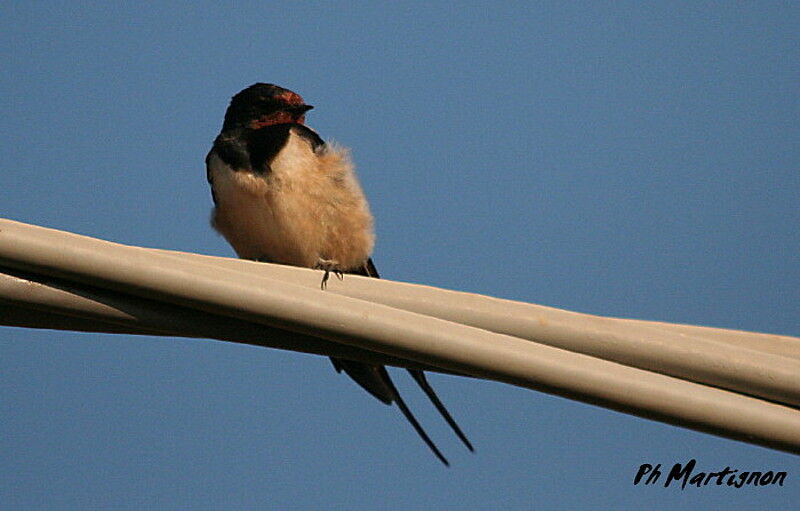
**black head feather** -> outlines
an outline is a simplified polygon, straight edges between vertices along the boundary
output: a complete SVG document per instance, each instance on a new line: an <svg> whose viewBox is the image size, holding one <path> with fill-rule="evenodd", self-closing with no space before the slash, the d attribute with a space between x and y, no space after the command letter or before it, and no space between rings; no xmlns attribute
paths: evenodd
<svg viewBox="0 0 800 511"><path fill-rule="evenodd" d="M273 84L261 83L256 83L244 89L232 97L230 104L226 112L222 131L227 131L239 128L246 128L254 121L265 118L277 112L286 112L291 116L300 117L313 106L305 104L301 96L292 91Z"/></svg>

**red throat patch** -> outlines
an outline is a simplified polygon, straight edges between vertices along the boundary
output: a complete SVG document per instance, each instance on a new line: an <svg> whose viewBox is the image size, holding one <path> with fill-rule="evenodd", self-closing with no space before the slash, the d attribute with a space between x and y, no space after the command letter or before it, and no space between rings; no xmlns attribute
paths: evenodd
<svg viewBox="0 0 800 511"><path fill-rule="evenodd" d="M250 122L249 129L258 129L263 127L277 124L292 123L304 124L305 119L305 115L295 116L296 115L286 111L278 111ZM304 105L305 103L301 96L288 90L281 94L274 96L275 100L285 103L288 106L295 106Z"/></svg>
<svg viewBox="0 0 800 511"><path fill-rule="evenodd" d="M304 124L305 116L303 115L296 117L291 113L284 111L278 111L250 122L248 126L251 129L257 129L272 125L290 123Z"/></svg>

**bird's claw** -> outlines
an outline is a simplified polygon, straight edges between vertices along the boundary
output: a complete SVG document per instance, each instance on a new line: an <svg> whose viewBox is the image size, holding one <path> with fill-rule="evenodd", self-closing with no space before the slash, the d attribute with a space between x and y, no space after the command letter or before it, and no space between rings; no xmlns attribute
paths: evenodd
<svg viewBox="0 0 800 511"><path fill-rule="evenodd" d="M322 269L324 272L324 274L320 284L321 289L325 290L331 273L333 273L340 281L343 280L343 272L337 268L337 262L334 260L325 260L321 259L316 266L317 269Z"/></svg>

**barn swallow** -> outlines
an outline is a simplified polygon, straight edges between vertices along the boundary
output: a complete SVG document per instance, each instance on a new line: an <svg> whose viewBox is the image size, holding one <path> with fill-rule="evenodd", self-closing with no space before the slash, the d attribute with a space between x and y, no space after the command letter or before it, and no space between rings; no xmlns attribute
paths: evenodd
<svg viewBox="0 0 800 511"><path fill-rule="evenodd" d="M324 142L317 133L305 125L305 114L314 107L305 103L301 96L289 90L272 84L256 83L234 95L225 114L222 128L206 158L207 177L211 188L214 205L211 218L212 225L231 245L240 258L324 270L323 287L331 271L339 276L345 273L380 278L371 257L375 240L372 215L357 178L347 149ZM398 392L385 367L331 357L336 372L344 372L369 393L386 405L397 404L402 413L429 448L445 465L449 463L421 426ZM429 384L423 371L408 369L411 375L452 429L471 452L473 447Z"/></svg>

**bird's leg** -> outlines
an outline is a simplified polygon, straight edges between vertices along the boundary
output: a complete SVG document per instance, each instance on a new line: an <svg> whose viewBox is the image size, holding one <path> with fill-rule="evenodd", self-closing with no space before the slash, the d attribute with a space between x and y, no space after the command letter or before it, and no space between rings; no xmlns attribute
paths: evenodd
<svg viewBox="0 0 800 511"><path fill-rule="evenodd" d="M328 279L331 272L335 274L339 280L343 280L343 273L338 267L338 262L334 260L329 260L320 258L316 264L315 268L324 270L324 274L320 285L322 290L326 289Z"/></svg>

